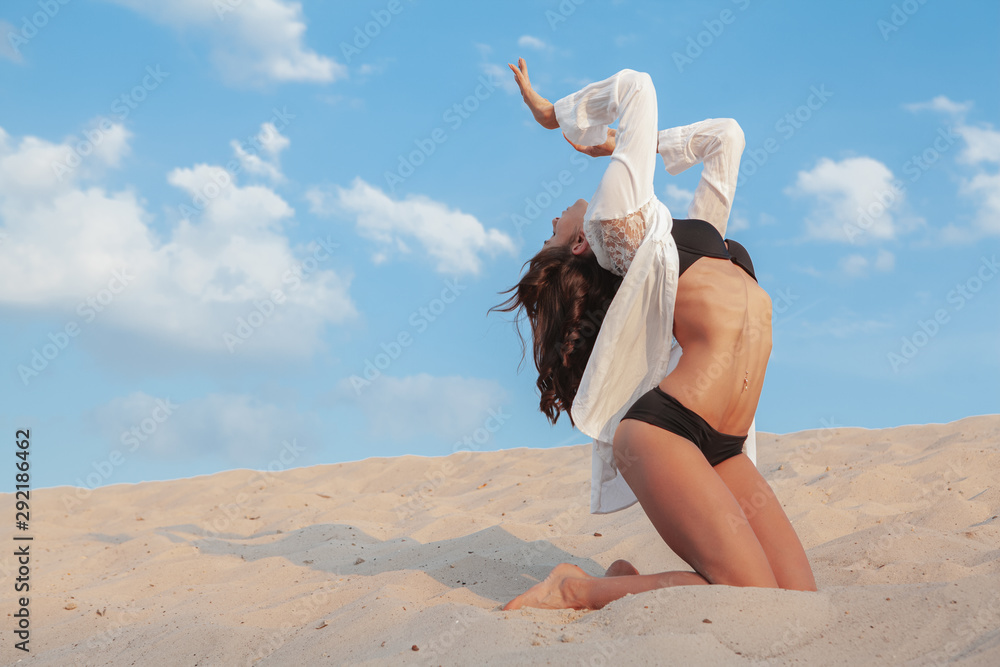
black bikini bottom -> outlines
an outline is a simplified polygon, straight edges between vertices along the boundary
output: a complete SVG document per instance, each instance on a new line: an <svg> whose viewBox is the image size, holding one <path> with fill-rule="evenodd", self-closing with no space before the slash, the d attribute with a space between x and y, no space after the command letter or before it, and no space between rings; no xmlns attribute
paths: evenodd
<svg viewBox="0 0 1000 667"><path fill-rule="evenodd" d="M747 436L739 436L721 433L713 428L702 418L656 386L651 390L643 395L631 406L622 419L634 419L645 422L679 435L694 443L703 453L710 464L714 466L731 457L741 453Z"/></svg>

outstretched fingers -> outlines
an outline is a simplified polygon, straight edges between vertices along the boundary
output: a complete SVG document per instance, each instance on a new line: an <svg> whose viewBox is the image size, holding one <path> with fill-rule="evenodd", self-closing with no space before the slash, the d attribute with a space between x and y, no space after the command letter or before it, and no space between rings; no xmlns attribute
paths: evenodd
<svg viewBox="0 0 1000 667"><path fill-rule="evenodd" d="M508 62L508 66L513 73L523 99L537 122L547 129L555 129L559 127L552 103L537 93L532 87L528 74L527 65L523 58L519 58L517 68Z"/></svg>
<svg viewBox="0 0 1000 667"><path fill-rule="evenodd" d="M512 64L508 63L508 66L514 74L515 80L521 92L522 96L527 96L532 89L526 63L523 58L519 58L517 68Z"/></svg>

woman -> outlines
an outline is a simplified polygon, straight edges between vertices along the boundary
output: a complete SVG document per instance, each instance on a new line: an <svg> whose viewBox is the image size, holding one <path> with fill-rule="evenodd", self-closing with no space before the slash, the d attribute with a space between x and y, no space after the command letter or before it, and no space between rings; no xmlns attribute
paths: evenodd
<svg viewBox="0 0 1000 667"><path fill-rule="evenodd" d="M611 439L615 471L624 480L667 545L695 570L641 575L626 561L616 561L603 578L591 576L575 565L560 563L545 580L505 605L505 610L525 607L597 609L625 595L674 585L717 584L817 590L804 550L772 490L742 449L757 407L771 346L771 299L757 284L747 252L733 241L723 242L744 138L735 120L713 119L657 133L657 101L649 75L626 69L552 104L533 90L523 58L512 70L527 105L543 128L561 128L574 148L592 156L609 155L613 158L591 202L579 200L553 221L553 233L501 310L524 308L532 327L542 409L554 423L561 411L568 411L574 424L595 437L595 472L600 438ZM605 405L592 388L596 386L622 396L622 384L637 385L634 370L616 385L605 348L631 329L631 345L653 349L651 374L658 382L648 392L642 382L626 406L616 399ZM653 194L653 163L658 152L673 175L702 160L703 172L687 220L674 220ZM649 335L671 325L683 353L665 373L655 349L660 343ZM637 306L650 303L644 322L635 322ZM621 284L600 272L604 269L625 278ZM601 308L613 296L606 320ZM606 127L617 119L617 132Z"/></svg>

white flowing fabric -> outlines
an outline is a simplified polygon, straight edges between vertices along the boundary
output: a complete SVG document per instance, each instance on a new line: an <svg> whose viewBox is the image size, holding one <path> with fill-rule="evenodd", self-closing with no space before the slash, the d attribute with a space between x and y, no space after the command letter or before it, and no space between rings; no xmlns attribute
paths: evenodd
<svg viewBox="0 0 1000 667"><path fill-rule="evenodd" d="M654 196L653 183L656 153L660 155L668 172L675 175L700 162L705 164L687 215L710 222L724 235L730 213L744 141L739 125L732 119L713 119L657 132L657 106L655 90L648 74L624 69L608 79L593 83L555 103L555 116L570 141L586 146L604 143L609 125L618 120L615 151L587 211L583 229L600 265L624 278L606 315L574 401L572 414L576 427L593 439L591 513L600 514L623 510L638 501L618 471L612 453L613 434L627 409L675 368L683 352L672 336L673 314L679 271L677 249L671 234L673 220L667 207ZM751 424L744 450L755 464L755 423Z"/></svg>

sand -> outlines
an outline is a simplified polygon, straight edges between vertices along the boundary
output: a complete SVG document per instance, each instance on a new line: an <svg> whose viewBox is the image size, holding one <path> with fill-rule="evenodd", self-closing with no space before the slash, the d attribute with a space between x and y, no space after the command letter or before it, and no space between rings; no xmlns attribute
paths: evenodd
<svg viewBox="0 0 1000 667"><path fill-rule="evenodd" d="M467 453L438 458L408 456L267 472L235 470L193 478L102 487L88 493L69 486L33 491L29 654L14 649L16 567L11 548L2 556L2 664L65 665L580 664L829 664L1000 665L1000 490L1000 414L948 423L883 429L835 428L782 435L759 434L759 468L775 489L807 550L820 590L815 593L716 586L678 587L625 597L598 611L499 609L561 562L570 562L597 576L618 557L630 560L644 573L687 568L662 542L638 505L611 515L589 515L590 445Z"/></svg>

